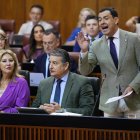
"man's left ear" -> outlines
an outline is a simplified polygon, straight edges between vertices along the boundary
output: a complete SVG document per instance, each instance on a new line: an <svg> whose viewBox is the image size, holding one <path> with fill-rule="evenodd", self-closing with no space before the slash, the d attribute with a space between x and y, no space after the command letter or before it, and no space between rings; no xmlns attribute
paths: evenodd
<svg viewBox="0 0 140 140"><path fill-rule="evenodd" d="M65 70L69 69L69 65L70 65L67 61L65 64Z"/></svg>
<svg viewBox="0 0 140 140"><path fill-rule="evenodd" d="M59 45L61 45L60 41L61 40L57 39L57 48L62 47Z"/></svg>
<svg viewBox="0 0 140 140"><path fill-rule="evenodd" d="M117 26L119 22L119 18L118 17L114 17L115 23Z"/></svg>

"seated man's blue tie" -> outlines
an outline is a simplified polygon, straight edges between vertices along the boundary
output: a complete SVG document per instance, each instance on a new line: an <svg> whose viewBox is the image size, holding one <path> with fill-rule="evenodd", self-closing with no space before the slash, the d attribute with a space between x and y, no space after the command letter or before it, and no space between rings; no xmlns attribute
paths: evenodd
<svg viewBox="0 0 140 140"><path fill-rule="evenodd" d="M114 42L113 41L114 37L109 37L110 43L110 53L111 55L116 68L117 70L118 68L118 61L117 54Z"/></svg>
<svg viewBox="0 0 140 140"><path fill-rule="evenodd" d="M60 86L62 81L63 80L59 79L58 78L56 87L55 91L54 102L57 102L59 105L60 100L61 86Z"/></svg>

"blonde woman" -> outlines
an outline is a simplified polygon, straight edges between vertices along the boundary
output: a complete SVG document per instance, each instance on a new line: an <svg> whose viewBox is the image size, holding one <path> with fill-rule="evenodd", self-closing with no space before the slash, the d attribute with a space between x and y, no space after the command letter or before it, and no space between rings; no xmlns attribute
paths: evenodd
<svg viewBox="0 0 140 140"><path fill-rule="evenodd" d="M83 32L86 34L85 21L86 17L90 15L96 16L94 15L96 15L95 11L90 8L84 8L82 9L81 10L79 15L79 19L77 25L77 26L72 32L70 36L67 40L65 44L67 45L74 46L76 42L75 39L78 33L78 32L82 31ZM76 44L76 45L80 46L77 44Z"/></svg>
<svg viewBox="0 0 140 140"><path fill-rule="evenodd" d="M17 107L23 107L28 105L30 94L29 88L27 82L22 76L18 74L18 63L16 55L10 50L1 50L0 53L0 112L10 113L14 113L18 112L16 108Z"/></svg>

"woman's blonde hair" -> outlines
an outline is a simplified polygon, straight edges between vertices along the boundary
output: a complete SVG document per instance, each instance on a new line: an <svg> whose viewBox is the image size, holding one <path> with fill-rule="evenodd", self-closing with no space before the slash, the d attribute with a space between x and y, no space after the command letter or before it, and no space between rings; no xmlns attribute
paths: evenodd
<svg viewBox="0 0 140 140"><path fill-rule="evenodd" d="M82 13L82 12L87 11L91 14L89 15L96 16L96 12L90 8L83 8L80 10L79 19L79 20L77 24L77 27L82 27L82 26L81 22L80 17Z"/></svg>
<svg viewBox="0 0 140 140"><path fill-rule="evenodd" d="M3 49L8 49L9 48L8 39L6 34L1 28L0 31L0 39L4 39L5 41L5 45Z"/></svg>
<svg viewBox="0 0 140 140"><path fill-rule="evenodd" d="M3 56L6 54L8 54L13 58L14 62L14 68L10 78L12 79L16 76L17 77L24 77L20 75L19 76L19 72L18 65L19 67L18 60L16 54L12 51L8 49L4 50L3 48L1 51L0 49L0 61L1 61ZM1 73L1 75L0 80L2 76L2 71Z"/></svg>

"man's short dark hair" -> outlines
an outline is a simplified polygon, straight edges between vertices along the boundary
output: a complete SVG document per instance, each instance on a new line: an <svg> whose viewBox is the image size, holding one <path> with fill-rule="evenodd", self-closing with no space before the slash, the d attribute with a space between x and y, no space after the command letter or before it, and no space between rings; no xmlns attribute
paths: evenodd
<svg viewBox="0 0 140 140"><path fill-rule="evenodd" d="M85 22L86 22L91 19L94 19L98 21L98 17L97 16L89 15L88 15L85 20Z"/></svg>
<svg viewBox="0 0 140 140"><path fill-rule="evenodd" d="M30 10L30 12L32 8L37 8L41 10L41 14L43 15L44 14L44 10L43 6L38 4L35 4L31 6Z"/></svg>
<svg viewBox="0 0 140 140"><path fill-rule="evenodd" d="M112 17L118 17L118 14L116 10L114 9L116 8L111 7L107 7L102 9L98 12L100 13L105 11L109 11L111 13Z"/></svg>
<svg viewBox="0 0 140 140"><path fill-rule="evenodd" d="M68 62L69 64L69 68L70 70L70 66L71 60L69 55L68 52L63 49L57 48L58 49L54 49L50 54L50 56L55 56L62 57L62 63L64 63Z"/></svg>
<svg viewBox="0 0 140 140"><path fill-rule="evenodd" d="M60 39L60 33L53 28L45 30L44 34L47 35L51 34L51 33L55 35L57 39Z"/></svg>

